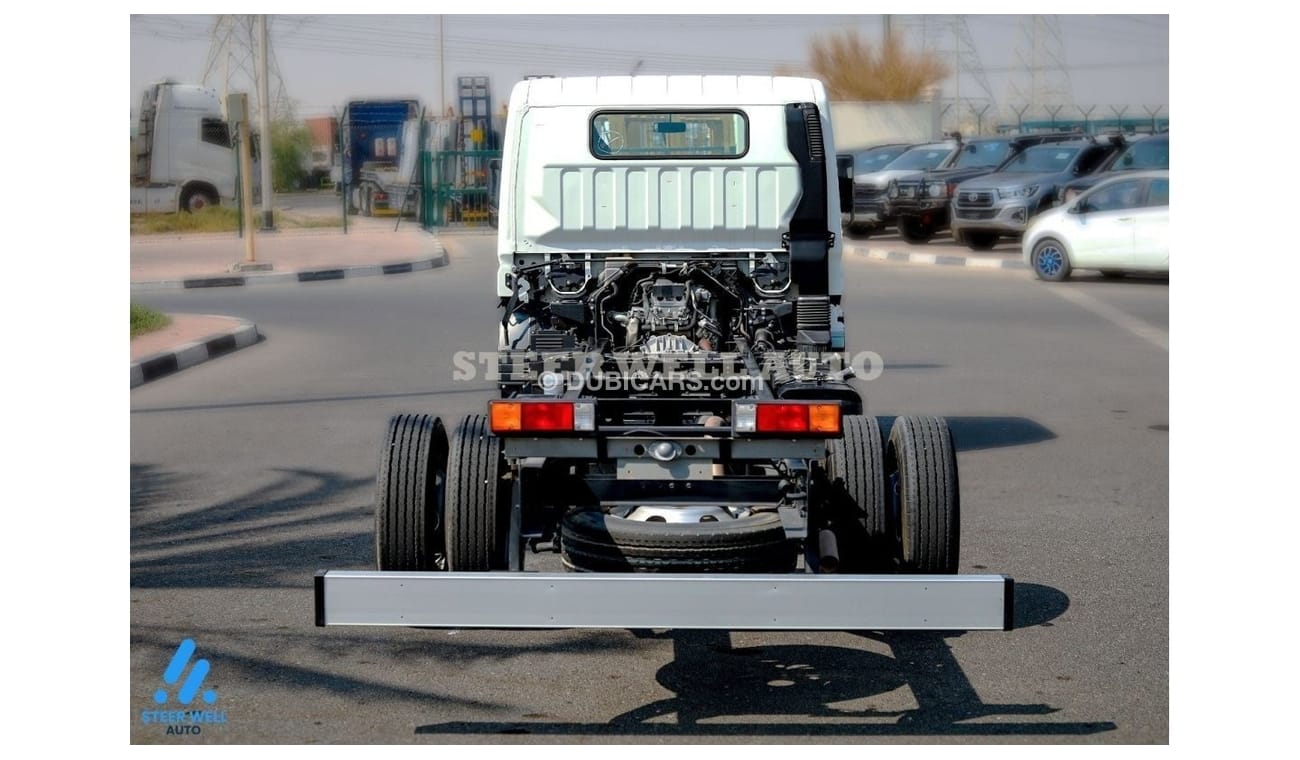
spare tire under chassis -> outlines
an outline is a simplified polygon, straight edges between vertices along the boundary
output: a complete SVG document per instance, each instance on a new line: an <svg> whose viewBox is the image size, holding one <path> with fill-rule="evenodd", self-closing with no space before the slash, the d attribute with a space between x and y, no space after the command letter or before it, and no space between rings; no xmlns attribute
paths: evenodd
<svg viewBox="0 0 1300 760"><path fill-rule="evenodd" d="M564 564L572 570L603 572L787 572L793 569L797 560L797 550L787 538L779 516L769 512L713 522L685 523L656 522L622 518L594 510L569 512L562 521L561 544Z"/></svg>

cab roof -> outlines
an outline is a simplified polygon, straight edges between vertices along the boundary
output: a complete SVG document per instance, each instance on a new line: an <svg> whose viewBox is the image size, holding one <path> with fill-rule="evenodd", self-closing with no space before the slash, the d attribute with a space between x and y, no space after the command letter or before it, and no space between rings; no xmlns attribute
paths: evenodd
<svg viewBox="0 0 1300 760"><path fill-rule="evenodd" d="M795 102L827 103L825 89L819 80L799 77L735 75L641 75L636 76L565 77L525 80L516 84L511 97L512 104L522 99L522 104L530 107L575 105L586 106L708 106L785 104Z"/></svg>

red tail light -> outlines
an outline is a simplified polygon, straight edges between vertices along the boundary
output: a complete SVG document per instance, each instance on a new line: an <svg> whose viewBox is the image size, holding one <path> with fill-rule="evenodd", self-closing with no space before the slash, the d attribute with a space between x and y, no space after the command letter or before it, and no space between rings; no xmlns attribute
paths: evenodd
<svg viewBox="0 0 1300 760"><path fill-rule="evenodd" d="M545 401L492 401L489 405L490 428L494 434L505 434L590 431L594 429L594 405L589 402Z"/></svg>
<svg viewBox="0 0 1300 760"><path fill-rule="evenodd" d="M557 431L561 430L572 431L574 426L574 413L573 404L569 402L536 402L522 405L521 423L523 431Z"/></svg>
<svg viewBox="0 0 1300 760"><path fill-rule="evenodd" d="M809 428L808 406L792 404L759 404L756 411L756 432L807 432Z"/></svg>
<svg viewBox="0 0 1300 760"><path fill-rule="evenodd" d="M842 431L840 404L834 403L753 402L735 404L734 430L739 434L756 434L821 435L838 436Z"/></svg>

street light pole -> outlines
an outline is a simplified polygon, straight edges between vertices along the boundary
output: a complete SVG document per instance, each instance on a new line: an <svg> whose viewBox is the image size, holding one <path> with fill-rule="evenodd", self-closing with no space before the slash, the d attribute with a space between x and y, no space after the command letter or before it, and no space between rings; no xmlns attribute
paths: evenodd
<svg viewBox="0 0 1300 760"><path fill-rule="evenodd" d="M269 45L267 16L263 13L259 18L259 54L258 59L260 115L259 119L261 132L260 138L262 231L274 231L272 204L272 156L270 119L269 78Z"/></svg>
<svg viewBox="0 0 1300 760"><path fill-rule="evenodd" d="M446 118L446 108L445 87L446 79L445 66L444 17L441 13L439 16L439 78L440 108L439 119Z"/></svg>
<svg viewBox="0 0 1300 760"><path fill-rule="evenodd" d="M248 97L245 93L233 93L227 97L227 110L229 121L237 126L238 134L238 156L240 171L240 203L243 225L245 229L245 263L252 263L256 262L255 251L254 230L251 221L252 207L251 196L251 162L250 158L251 138Z"/></svg>

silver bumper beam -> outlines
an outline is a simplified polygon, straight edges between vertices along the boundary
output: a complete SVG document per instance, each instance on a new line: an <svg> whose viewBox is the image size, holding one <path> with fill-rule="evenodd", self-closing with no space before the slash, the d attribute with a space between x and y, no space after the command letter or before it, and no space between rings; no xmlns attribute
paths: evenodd
<svg viewBox="0 0 1300 760"><path fill-rule="evenodd" d="M315 613L317 626L364 625L471 628L645 628L755 630L1011 630L1013 617L1013 580L1002 575L793 575L506 573L321 571L315 576Z"/></svg>

